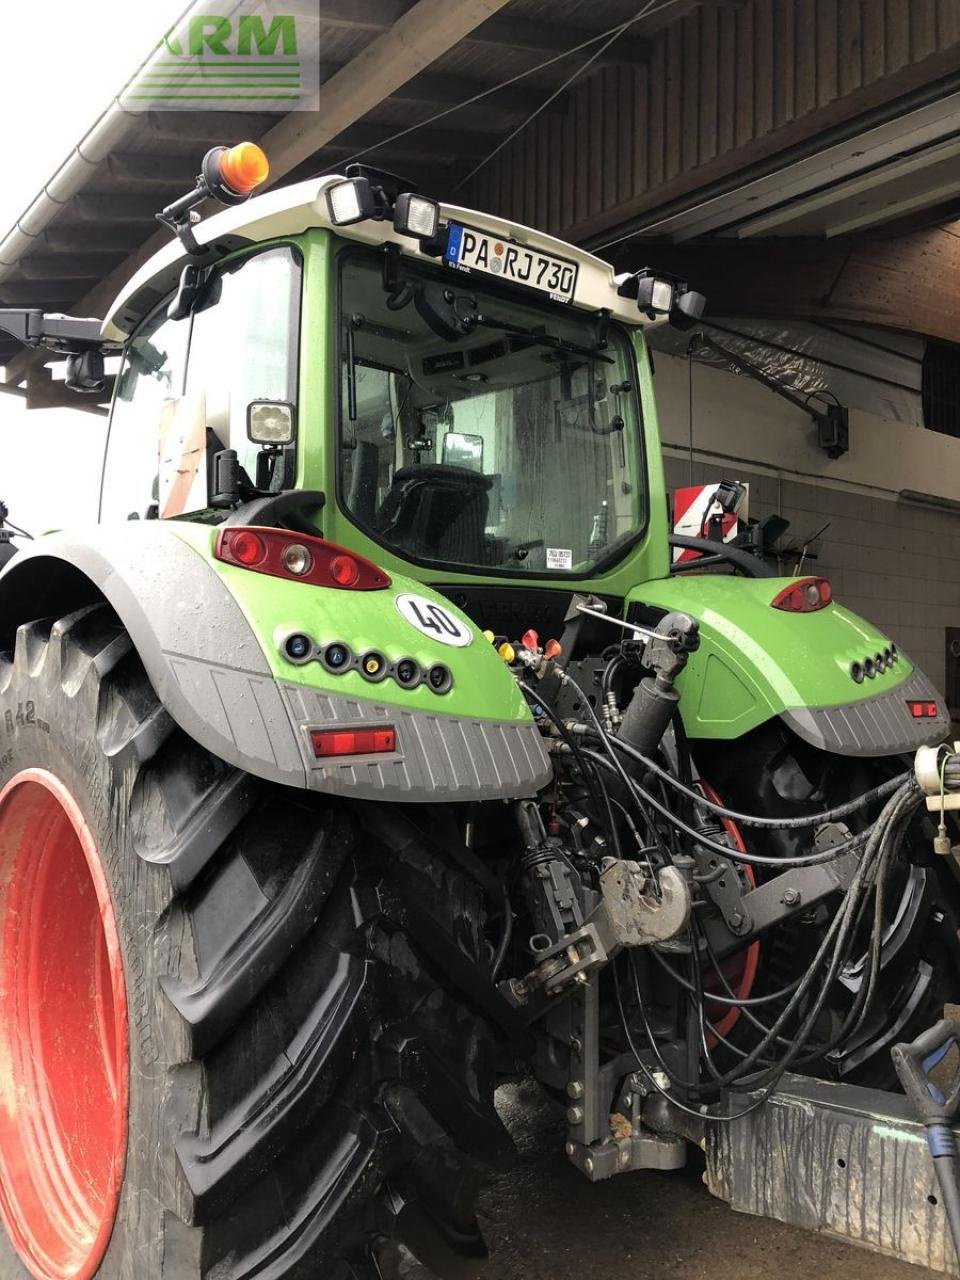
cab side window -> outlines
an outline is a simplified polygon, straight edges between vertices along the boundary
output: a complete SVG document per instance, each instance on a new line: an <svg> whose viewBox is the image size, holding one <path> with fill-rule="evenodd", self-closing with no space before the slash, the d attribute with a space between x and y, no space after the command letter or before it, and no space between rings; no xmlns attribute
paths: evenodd
<svg viewBox="0 0 960 1280"><path fill-rule="evenodd" d="M300 290L300 259L292 248L284 246L255 253L227 264L213 272L190 316L175 321L167 318L168 299L144 322L127 347L115 397L106 451L100 509L100 521L173 516L205 509L209 504L213 458L224 449L237 450L243 485L276 491L293 483L296 444L267 447L247 439L247 406L255 400L296 402Z"/></svg>
<svg viewBox="0 0 960 1280"><path fill-rule="evenodd" d="M186 398L203 402L209 451L227 448L236 450L244 479L250 486L256 483L258 455L262 448L247 437L247 405L256 400L295 402L300 281L299 262L292 249L282 247L264 251L225 267L212 277L194 312L185 386ZM281 488L283 466L275 468L269 488Z"/></svg>
<svg viewBox="0 0 960 1280"><path fill-rule="evenodd" d="M167 320L165 302L144 323L127 347L118 380L111 418L105 460L100 508L100 521L151 517L157 514L159 471L158 430L165 413L182 396L189 335L189 322Z"/></svg>

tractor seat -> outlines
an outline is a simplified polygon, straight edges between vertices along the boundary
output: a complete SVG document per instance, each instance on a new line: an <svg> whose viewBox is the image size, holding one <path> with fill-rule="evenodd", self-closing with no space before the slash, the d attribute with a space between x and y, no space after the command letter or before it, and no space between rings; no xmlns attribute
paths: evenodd
<svg viewBox="0 0 960 1280"><path fill-rule="evenodd" d="M375 517L374 528L384 541L415 556L451 562L482 564L486 562L486 527L492 478L466 468L433 464L402 468L395 473L392 486Z"/></svg>

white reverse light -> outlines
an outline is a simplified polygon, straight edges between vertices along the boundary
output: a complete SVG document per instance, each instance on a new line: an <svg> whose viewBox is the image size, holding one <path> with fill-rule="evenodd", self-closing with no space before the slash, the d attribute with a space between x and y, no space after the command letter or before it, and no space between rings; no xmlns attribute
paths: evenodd
<svg viewBox="0 0 960 1280"><path fill-rule="evenodd" d="M396 199L394 214L394 228L398 233L429 241L437 236L440 212L437 202L410 192L402 192Z"/></svg>
<svg viewBox="0 0 960 1280"><path fill-rule="evenodd" d="M673 306L674 292L674 287L671 281L653 276L641 276L638 282L637 303L640 310L644 312L653 312L659 314L669 314Z"/></svg>
<svg viewBox="0 0 960 1280"><path fill-rule="evenodd" d="M350 225L370 217L376 212L376 202L369 181L362 176L338 183L328 188L326 194L331 221L338 226Z"/></svg>

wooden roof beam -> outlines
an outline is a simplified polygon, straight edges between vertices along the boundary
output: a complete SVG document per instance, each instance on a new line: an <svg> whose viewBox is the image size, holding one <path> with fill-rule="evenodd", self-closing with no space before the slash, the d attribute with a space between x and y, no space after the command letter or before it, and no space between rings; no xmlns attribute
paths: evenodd
<svg viewBox="0 0 960 1280"><path fill-rule="evenodd" d="M266 134L261 141L271 161L271 182L283 177L419 74L503 7L509 0L461 0L455 5L446 0L419 0L319 89L316 112L292 112Z"/></svg>

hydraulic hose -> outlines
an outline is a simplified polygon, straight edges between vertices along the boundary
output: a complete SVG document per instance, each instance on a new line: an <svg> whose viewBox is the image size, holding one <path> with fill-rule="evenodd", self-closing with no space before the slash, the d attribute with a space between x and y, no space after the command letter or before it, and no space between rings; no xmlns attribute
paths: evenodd
<svg viewBox="0 0 960 1280"><path fill-rule="evenodd" d="M771 829L799 829L835 821L875 801L886 798L912 777L911 772L906 772L877 786L850 801L819 813L785 818L772 818L756 815L747 815L705 799L700 793L686 786L672 774L621 738L614 736L610 739L614 746L692 801L718 816L730 819L742 825Z"/></svg>
<svg viewBox="0 0 960 1280"><path fill-rule="evenodd" d="M627 774L617 757L615 749L629 745L605 732L589 700L581 687L568 673L560 671L561 682L569 685L578 696L585 712L593 724L596 735L609 756L617 773L637 802L641 799L678 829L704 847L731 859L748 865L792 867L815 865L832 860L846 852L856 849L862 841L862 834L821 853L792 858L780 858L742 852L713 841L687 824ZM519 681L521 689L529 696L536 698L546 709L552 720L559 725L559 717L547 707L542 698L525 682ZM697 793L689 793L699 804L703 798ZM601 759L592 753L583 752L588 758ZM809 825L809 819L805 818L798 826ZM645 765L648 759L636 753ZM911 775L905 776L917 787ZM570 741L568 733L564 732L565 740ZM898 785L903 785L903 779L898 779Z"/></svg>
<svg viewBox="0 0 960 1280"><path fill-rule="evenodd" d="M634 784L646 803L669 822L699 845L733 861L750 865L786 868L816 865L831 861L843 854L857 849L863 844L870 830L859 833L851 839L816 854L793 857L778 857L747 853L713 840L692 827L638 784ZM605 765L605 758L587 748L581 748L582 754L596 763Z"/></svg>

